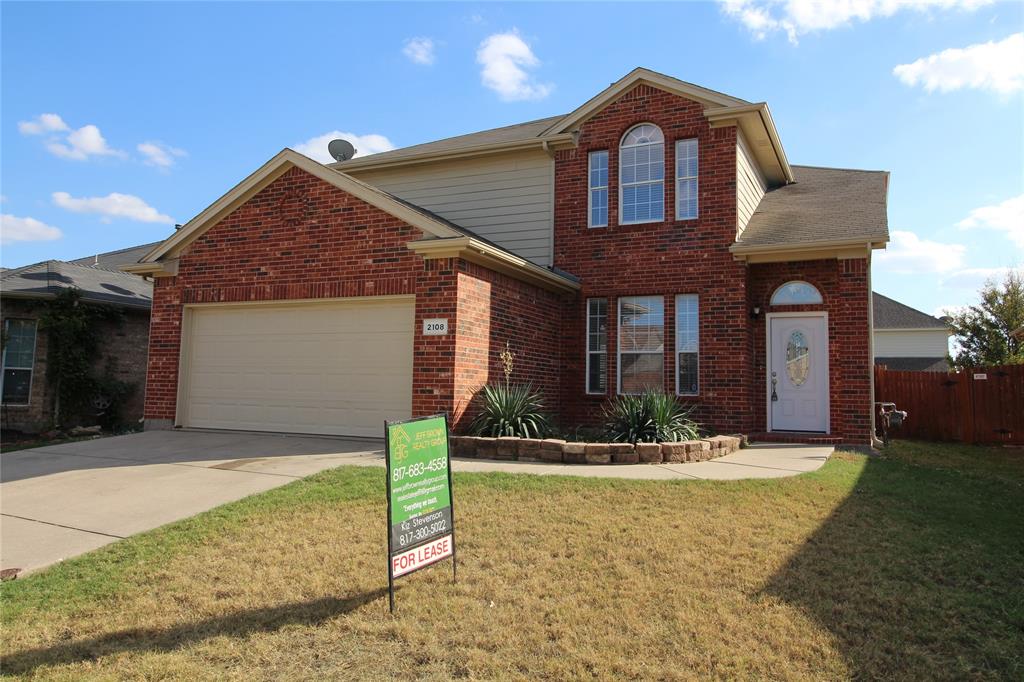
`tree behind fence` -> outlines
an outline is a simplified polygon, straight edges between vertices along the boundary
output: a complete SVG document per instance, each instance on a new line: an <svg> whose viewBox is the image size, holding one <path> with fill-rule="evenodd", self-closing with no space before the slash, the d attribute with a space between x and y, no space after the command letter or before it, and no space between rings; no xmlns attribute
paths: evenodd
<svg viewBox="0 0 1024 682"><path fill-rule="evenodd" d="M875 400L879 402L894 402L899 410L906 410L909 414L907 421L892 434L898 437L970 443L996 443L1024 445L1024 365L979 368L949 373L887 370L884 366L875 366Z"/></svg>

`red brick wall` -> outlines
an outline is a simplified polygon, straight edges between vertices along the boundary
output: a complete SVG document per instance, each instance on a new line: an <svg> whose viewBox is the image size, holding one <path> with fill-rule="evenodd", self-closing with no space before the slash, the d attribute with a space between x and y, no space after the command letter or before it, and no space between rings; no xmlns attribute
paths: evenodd
<svg viewBox="0 0 1024 682"><path fill-rule="evenodd" d="M564 331L563 411L569 421L594 422L606 397L585 394L585 309L587 297L606 297L609 302L608 381L610 395L616 388L616 298L634 295L663 295L665 302L665 391L675 391L674 295L694 293L700 295L700 396L691 399L698 418L714 428L745 431L751 427L750 351L745 265L735 260L727 248L736 240L736 130L730 127L712 130L703 115L701 104L641 84L582 125L578 148L556 153L555 222L555 265L580 277L584 291L566 315ZM643 122L658 124L665 136L665 222L618 226L618 148L621 137L633 125ZM675 140L694 137L699 139L699 219L675 221ZM609 150L609 227L587 228L588 185L587 178L588 151Z"/></svg>
<svg viewBox="0 0 1024 682"><path fill-rule="evenodd" d="M455 373L455 422L461 430L467 427L477 410L471 399L486 382L504 382L505 376L500 355L507 343L514 354L512 382L530 382L544 393L548 404L554 411L558 411L561 364L561 321L565 302L559 295L495 272L475 264L461 261L458 279L458 326Z"/></svg>
<svg viewBox="0 0 1024 682"><path fill-rule="evenodd" d="M454 278L449 260L428 263L405 247L407 243L421 235L420 231L294 167L193 242L181 257L178 276L155 280L145 415L147 419L174 419L183 303L305 299L406 294L417 294L416 360L414 414L450 409L451 378L430 369L440 363L439 357L421 355L426 352L420 334L422 317L441 317L446 310L454 311ZM427 307L436 304L440 313Z"/></svg>
<svg viewBox="0 0 1024 682"><path fill-rule="evenodd" d="M517 355L515 381L533 381L557 402L562 299L555 294L456 258L424 260L405 247L420 231L308 174L293 168L196 240L181 258L178 276L158 279L155 286L146 406L147 419L173 420L175 411L183 305L193 303L307 299L404 294L416 294L413 352L413 416L450 412L456 426L465 426L470 399L483 383L503 376L498 355L508 339ZM423 320L430 318L448 318L449 335L423 336Z"/></svg>
<svg viewBox="0 0 1024 682"><path fill-rule="evenodd" d="M749 286L751 306L758 305L763 312L753 323L752 367L752 385L761 389L756 394L761 403L760 409L755 409L755 431L763 431L766 427L764 396L766 381L766 345L765 312L788 312L810 310L824 310L828 312L830 407L830 431L852 444L868 444L870 440L871 391L870 386L872 367L868 321L869 290L868 279L868 261L864 259L850 259L758 264L750 266ZM805 280L816 286L823 295L824 305L803 305L769 306L770 297L777 287L790 280Z"/></svg>

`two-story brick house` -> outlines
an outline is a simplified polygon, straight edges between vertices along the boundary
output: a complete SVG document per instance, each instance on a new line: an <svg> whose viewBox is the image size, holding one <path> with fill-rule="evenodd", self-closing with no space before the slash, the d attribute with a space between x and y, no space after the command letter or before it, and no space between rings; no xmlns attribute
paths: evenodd
<svg viewBox="0 0 1024 682"><path fill-rule="evenodd" d="M859 444L870 442L872 387L870 258L887 241L885 172L790 166L766 103L751 103L639 68L571 113L326 165L286 149L140 260L131 271L155 277L146 413L149 427L181 426L379 436L383 420L445 411L458 429L467 423L471 398L483 383L501 377L500 351L508 345L516 354L515 379L538 385L565 426L595 422L607 397L653 386L678 394L709 427L725 431L817 434Z"/></svg>

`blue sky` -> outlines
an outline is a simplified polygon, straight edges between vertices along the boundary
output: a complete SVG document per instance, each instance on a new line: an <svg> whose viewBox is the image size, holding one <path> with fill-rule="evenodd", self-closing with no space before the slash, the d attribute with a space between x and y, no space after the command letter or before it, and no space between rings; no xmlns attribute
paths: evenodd
<svg viewBox="0 0 1024 682"><path fill-rule="evenodd" d="M51 258L68 259L164 238L285 146L320 150L318 138L344 132L363 150L382 149L568 112L637 65L644 66L739 97L769 103L791 163L891 170L889 213L893 242L874 267L875 289L926 311L971 303L984 278L1024 262L1024 4L976 0L930 0L906 9L886 0L853 0L839 5L791 0L729 0L723 3L649 4L363 4L9 3L0 4L2 79L0 176L3 222L2 266L11 267Z"/></svg>

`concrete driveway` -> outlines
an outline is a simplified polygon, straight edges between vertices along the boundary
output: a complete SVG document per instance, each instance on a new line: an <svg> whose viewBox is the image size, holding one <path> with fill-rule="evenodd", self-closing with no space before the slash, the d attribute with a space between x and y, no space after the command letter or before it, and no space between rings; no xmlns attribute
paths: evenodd
<svg viewBox="0 0 1024 682"><path fill-rule="evenodd" d="M157 527L339 465L383 466L382 441L232 432L152 431L131 435L91 440L0 454L0 567L33 571L128 536ZM832 447L797 445L762 444L716 459L698 463L620 466L472 460L453 460L453 470L663 480L771 478L792 476L820 468L832 452Z"/></svg>
<svg viewBox="0 0 1024 682"><path fill-rule="evenodd" d="M342 464L383 462L382 442L245 433L182 431L153 431L0 454L0 568L19 568L29 572L126 537Z"/></svg>

